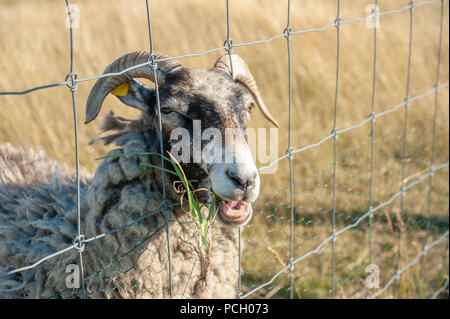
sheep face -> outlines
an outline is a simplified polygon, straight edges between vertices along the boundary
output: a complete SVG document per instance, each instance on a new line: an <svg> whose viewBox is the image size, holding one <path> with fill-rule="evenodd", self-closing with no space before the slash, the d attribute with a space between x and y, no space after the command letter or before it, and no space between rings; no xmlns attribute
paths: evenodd
<svg viewBox="0 0 450 319"><path fill-rule="evenodd" d="M142 111L152 125L149 130L158 129L161 122L163 143L166 151L171 152L182 165L188 179L198 181L202 187L206 187L223 199L219 206L218 216L223 223L233 226L238 226L247 223L251 217L251 205L258 197L260 185L260 178L246 140L246 130L252 108L257 105L268 119L277 124L267 111L257 90L255 82L244 62L238 56L233 56L234 77L232 77L229 56L218 59L214 68L207 70L190 70L172 62L160 65L157 75L159 87L160 114L159 112L155 90L135 80L136 77L147 77L154 81L154 72L150 71L123 78L110 85L109 89L123 102ZM87 122L94 119L100 107L95 108L96 100L92 92L88 100ZM106 72L118 72L107 68ZM120 61L112 64L124 64Z"/></svg>
<svg viewBox="0 0 450 319"><path fill-rule="evenodd" d="M256 200L259 194L260 178L249 148L245 139L245 134L251 111L255 104L254 98L246 87L234 81L229 74L219 70L202 70L180 71L186 72L185 76L175 75L176 80L173 87L167 87L161 91L161 118L163 129L164 146L181 162L189 179L203 180L209 189L225 200L220 205L221 220L228 224L241 225L249 220L251 216L251 208L249 204Z"/></svg>

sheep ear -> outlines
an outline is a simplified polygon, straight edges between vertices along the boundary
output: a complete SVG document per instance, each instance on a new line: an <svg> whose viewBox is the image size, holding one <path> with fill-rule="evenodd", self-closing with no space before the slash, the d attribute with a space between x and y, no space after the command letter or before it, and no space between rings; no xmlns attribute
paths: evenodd
<svg viewBox="0 0 450 319"><path fill-rule="evenodd" d="M151 102L154 98L154 89L143 84L133 79L123 83L110 92L120 99L123 103L147 113L148 109L149 110Z"/></svg>

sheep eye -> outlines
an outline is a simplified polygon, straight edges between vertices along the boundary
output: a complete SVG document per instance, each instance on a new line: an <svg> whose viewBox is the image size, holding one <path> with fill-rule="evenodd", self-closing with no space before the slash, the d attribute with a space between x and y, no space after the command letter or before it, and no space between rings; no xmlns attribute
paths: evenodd
<svg viewBox="0 0 450 319"><path fill-rule="evenodd" d="M250 113L251 111L254 107L254 103L252 102L247 106L247 109Z"/></svg>
<svg viewBox="0 0 450 319"><path fill-rule="evenodd" d="M165 114L169 114L173 112L175 112L170 108L162 108L160 109L161 113Z"/></svg>
<svg viewBox="0 0 450 319"><path fill-rule="evenodd" d="M162 107L160 110L162 114L167 114L165 115L172 114L176 114L190 120L192 119L187 115L178 111L173 109L174 108L166 107Z"/></svg>

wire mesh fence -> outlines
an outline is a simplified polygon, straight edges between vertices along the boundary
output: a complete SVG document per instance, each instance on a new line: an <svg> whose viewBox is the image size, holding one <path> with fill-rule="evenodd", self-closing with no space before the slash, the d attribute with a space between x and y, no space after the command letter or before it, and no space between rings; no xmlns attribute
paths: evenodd
<svg viewBox="0 0 450 319"><path fill-rule="evenodd" d="M285 38L288 73L288 147L284 155L258 170L263 171L283 161L289 162L289 185L255 201L253 221L238 231L239 253L236 263L238 298L368 298L385 297L402 298L414 296L436 298L448 289L448 149L440 144L439 134L446 131L438 126L439 92L448 90L449 82L441 82L440 74L446 0L412 1L407 5L390 11L379 11L376 0L371 14L355 19L342 19L340 0L336 1L336 14L333 22L322 27L302 30L291 30L291 1L287 0L286 27L281 33L267 39L233 44L230 14L230 0L226 1L227 12L225 41L223 46L196 53L158 59L154 53L149 1L146 2L150 55L148 62L114 73L78 78L74 62L73 29L70 24L70 69L64 81L36 87L22 91L1 91L0 95L21 95L66 84L71 93L74 116L77 205L77 232L72 245L22 268L12 269L0 275L0 280L28 271L63 254L76 253L81 267L81 288L63 288L49 297L75 298L100 297L146 297L153 296L186 298L186 289L173 291L172 278L180 274L172 273L171 241L180 226L179 221L169 219L170 206L166 200L164 187L160 208L136 219L130 223L87 239L81 232L82 217L80 188L76 92L80 83L127 72L132 69L148 65L152 67L155 79L159 62L200 56L223 50L231 56L234 48L267 43ZM407 71L404 100L381 112L376 112L375 103L377 93L377 28L373 27L373 53L372 90L369 116L358 123L341 129L338 122L341 73L341 30L345 25L370 21L404 12L409 13L409 26ZM336 69L332 132L314 143L299 148L292 136L293 101L292 64L291 40L306 33L319 32L332 28L336 28ZM432 4L440 4L440 25L438 49L436 53L436 78L434 87L423 89L422 94L411 96L411 57L414 44L414 11ZM145 219L157 215L163 215L166 224L144 238L139 238L134 248L92 274L83 274L83 254L85 245L131 227ZM301 153L326 147L332 155L332 161L320 170L298 180L294 175ZM407 122L409 113L421 100L433 98L434 108L425 119L412 125ZM368 137L342 152L338 138L370 125ZM403 127L386 134L378 134L377 129L390 115L404 111ZM380 286L370 288L366 282L371 264L381 270ZM142 277L155 278L144 290L138 283ZM155 251L148 245L156 236L162 244ZM159 86L155 80L156 104L160 115ZM196 275L197 260L190 260L192 268L189 278ZM71 24L72 20L69 0L65 0ZM422 137L425 131L431 131L431 141ZM426 150L430 157L415 156L420 151ZM163 154L164 146L160 134L160 149ZM408 176L410 166L418 170ZM128 278L132 268L135 272L132 279ZM396 162L387 162L392 157L398 158ZM148 261L138 265L139 259ZM158 127L162 133L161 120Z"/></svg>

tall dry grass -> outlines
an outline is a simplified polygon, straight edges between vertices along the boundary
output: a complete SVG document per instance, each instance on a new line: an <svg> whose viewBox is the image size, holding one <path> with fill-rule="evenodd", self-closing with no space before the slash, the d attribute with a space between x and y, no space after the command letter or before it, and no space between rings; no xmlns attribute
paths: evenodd
<svg viewBox="0 0 450 319"><path fill-rule="evenodd" d="M65 26L65 1L4 1L0 6L0 91L24 90L39 85L62 81L69 70L69 31ZM336 68L336 29L330 28L323 31L294 35L292 42L293 109L293 147L297 148L311 144L330 134L333 124L334 95ZM100 74L111 61L127 52L149 48L145 1L106 0L88 1L74 1L80 8L80 28L74 31L75 69L79 78ZM49 155L73 167L74 161L72 105L69 90L63 86L19 96L0 96L0 141L19 145L42 146ZM288 260L289 225L288 192L272 193L288 186L289 177L288 162L283 160L274 175L263 175L260 201L254 206L258 213L251 226L246 228L247 247L243 257L244 290L269 278ZM226 37L226 9L224 1L150 1L155 49L172 56L199 52L222 45ZM295 155L294 166L296 223L294 256L301 256L330 234L333 146L330 140L320 146ZM337 127L344 128L359 122L370 114L371 101L373 45L373 31L360 22L343 25L341 32L341 51ZM406 96L409 11L381 17L377 38L377 72L375 110L380 112L399 104ZM367 210L370 160L370 123L338 137L338 227L348 224ZM266 103L281 125L279 133L279 156L287 149L288 97L286 41L282 38L269 43L235 48L250 66ZM374 186L374 204L382 202L400 189L403 142L404 111L400 110L377 120ZM411 74L411 97L423 93L433 87L436 81L440 2L415 9ZM265 39L282 32L286 24L287 1L248 0L231 2L231 36L234 43ZM342 236L337 242L337 292L340 297L362 296L366 293L362 281L368 258L367 224L363 223L358 229ZM424 173L430 164L434 94L412 103L408 116L408 153L406 172L410 182ZM399 216L400 204L398 200L377 214L374 229L374 260L384 266L384 280L393 274L399 244L395 218ZM406 194L404 211L408 227L403 236L401 259L402 266L419 251L426 234L421 218L427 213L427 183L421 183ZM330 244L319 253L295 267L297 297L330 297ZM448 271L445 260L445 247L440 247L425 263L425 276L415 268L403 276L397 297L426 296L441 283ZM336 15L336 1L298 1L292 1L291 20L293 31L323 26L333 22ZM98 163L93 160L108 150L100 145L88 146L87 142L96 135L98 123L83 125L86 98L94 82L79 83L77 95L80 136L80 162L92 172ZM437 238L442 232L441 224L448 225L448 168L436 174L431 213L435 224L430 238ZM449 152L448 87L439 92L437 148L436 163L447 162ZM341 19L357 18L367 15L365 8L371 1L341 0ZM446 1L440 83L449 82L448 2ZM223 51L193 58L178 61L191 68L209 68ZM125 116L137 116L135 112L110 96L103 106ZM286 296L287 276L283 277L261 293L271 296ZM381 12L408 5L408 0L379 0ZM257 111L250 126L263 127L268 125Z"/></svg>

